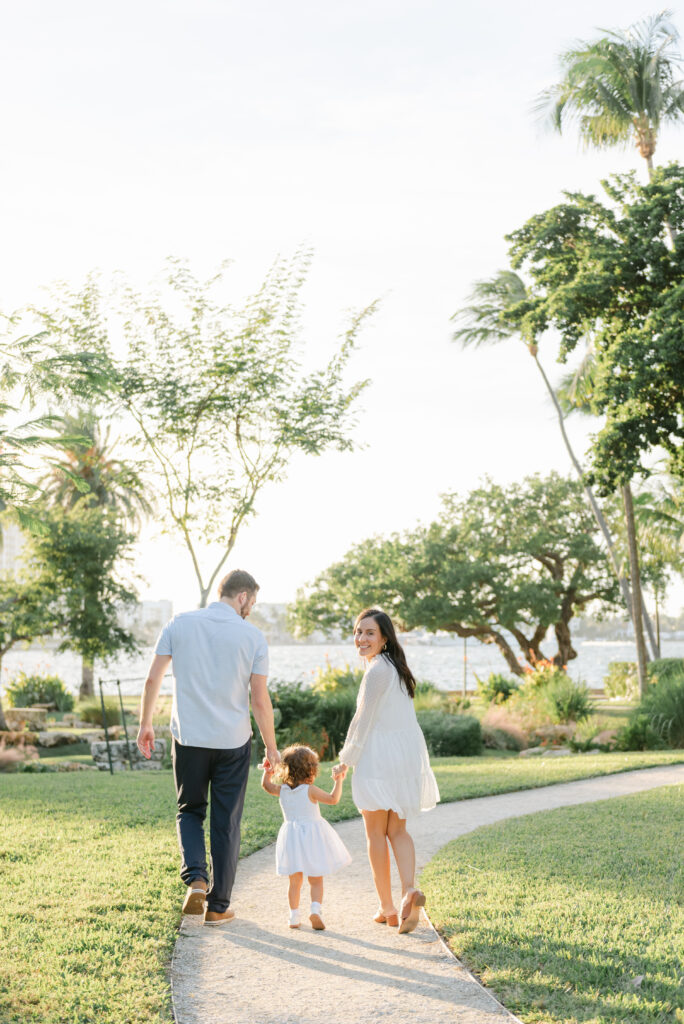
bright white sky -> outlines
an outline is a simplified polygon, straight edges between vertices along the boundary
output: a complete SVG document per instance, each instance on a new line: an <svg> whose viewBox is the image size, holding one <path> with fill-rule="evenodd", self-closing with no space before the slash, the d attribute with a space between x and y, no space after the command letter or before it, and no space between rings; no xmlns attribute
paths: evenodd
<svg viewBox="0 0 684 1024"><path fill-rule="evenodd" d="M631 0L580 0L570 5L503 0L481 5L439 0L347 0L344 4L307 0L124 0L107 6L87 0L26 0L5 8L0 45L0 108L4 158L0 167L0 308L8 310L36 298L38 288L60 278L78 284L90 269L122 269L141 285L155 275L168 254L188 258L199 273L209 272L223 258L233 258L236 297L257 285L276 253L289 254L304 242L317 253L306 293L306 336L312 355L328 356L348 309L382 297L381 310L364 333L351 373L374 380L360 404L356 437L367 446L360 453L296 459L287 482L262 494L258 517L243 533L229 565L247 568L260 580L262 601L291 600L296 589L365 537L402 529L436 514L441 492L473 488L484 474L509 483L532 471L570 470L536 367L518 344L465 353L450 342L449 316L463 304L473 282L505 265L504 233L558 200L562 189L594 191L605 174L643 166L636 152L585 154L572 137L542 135L530 111L535 95L556 78L555 55L576 38L592 38L595 27L622 27L652 12ZM172 598L176 611L196 605L196 589L186 554L149 529L141 547L139 564L148 579L141 596ZM680 156L680 139L665 133L656 156L661 162ZM669 603L674 611L684 602L684 588L676 587ZM552 344L541 355L556 377ZM581 451L586 426L572 427Z"/></svg>

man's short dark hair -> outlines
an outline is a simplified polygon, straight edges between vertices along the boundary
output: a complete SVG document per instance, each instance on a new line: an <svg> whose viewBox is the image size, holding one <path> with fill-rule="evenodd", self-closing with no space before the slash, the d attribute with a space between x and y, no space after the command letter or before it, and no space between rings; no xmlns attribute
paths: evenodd
<svg viewBox="0 0 684 1024"><path fill-rule="evenodd" d="M247 571L236 569L230 572L221 580L218 590L220 597L225 597L232 598L243 592L254 594L260 589L258 583Z"/></svg>

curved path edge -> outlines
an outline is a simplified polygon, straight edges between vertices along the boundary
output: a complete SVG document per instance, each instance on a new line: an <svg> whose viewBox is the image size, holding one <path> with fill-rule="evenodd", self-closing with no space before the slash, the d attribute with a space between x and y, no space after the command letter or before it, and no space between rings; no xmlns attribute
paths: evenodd
<svg viewBox="0 0 684 1024"><path fill-rule="evenodd" d="M236 920L218 928L203 928L199 919L183 918L171 963L172 1000L177 1024L324 1024L368 1024L388 1018L394 1024L510 1024L518 1020L456 959L426 917L413 934L404 936L371 921L376 903L366 857L362 821L356 818L334 826L352 853L352 865L327 881L324 905L326 932L311 931L305 912L303 928L291 931L287 924L286 880L275 876L273 844L240 861L233 900ZM449 841L484 825L545 810L608 799L663 786L684 783L684 764L645 769L445 804L411 822L420 870Z"/></svg>

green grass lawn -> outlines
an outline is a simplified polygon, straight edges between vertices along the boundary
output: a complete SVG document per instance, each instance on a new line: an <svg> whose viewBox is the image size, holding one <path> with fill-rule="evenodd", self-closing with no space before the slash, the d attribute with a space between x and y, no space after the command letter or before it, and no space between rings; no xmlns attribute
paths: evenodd
<svg viewBox="0 0 684 1024"><path fill-rule="evenodd" d="M421 874L432 918L457 956L475 971L509 1009L529 1024L580 1024L664 1024L684 1021L684 786L676 786L589 805L550 811L482 828L447 845Z"/></svg>
<svg viewBox="0 0 684 1024"><path fill-rule="evenodd" d="M0 776L0 1021L4 1024L144 1024L171 1021L167 971L178 924L182 886L180 882L174 822L175 805L171 772L153 773L12 774ZM437 759L434 764L443 800L455 800L652 765L684 761L684 751L526 759L497 753L481 758ZM278 801L261 792L259 772L251 771L242 831L244 856L274 840L281 821ZM356 815L348 782L340 805L323 811L331 821ZM330 781L329 766L322 766L321 784Z"/></svg>

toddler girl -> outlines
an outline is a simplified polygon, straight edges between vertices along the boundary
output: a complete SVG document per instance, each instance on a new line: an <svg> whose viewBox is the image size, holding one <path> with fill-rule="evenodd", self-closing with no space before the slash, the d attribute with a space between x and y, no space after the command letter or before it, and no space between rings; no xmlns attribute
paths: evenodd
<svg viewBox="0 0 684 1024"><path fill-rule="evenodd" d="M336 776L332 792L328 793L313 784L319 769L318 755L307 746L293 745L283 751L281 763L274 771L265 762L261 785L266 792L279 797L284 820L278 835L276 847L276 874L289 876L288 896L290 909L289 926L297 929L300 925L299 899L304 875L307 875L311 893L310 921L314 929L322 931L325 927L322 917L323 876L335 872L351 862L351 856L338 835L320 813L319 803L334 805L340 801L346 770Z"/></svg>

